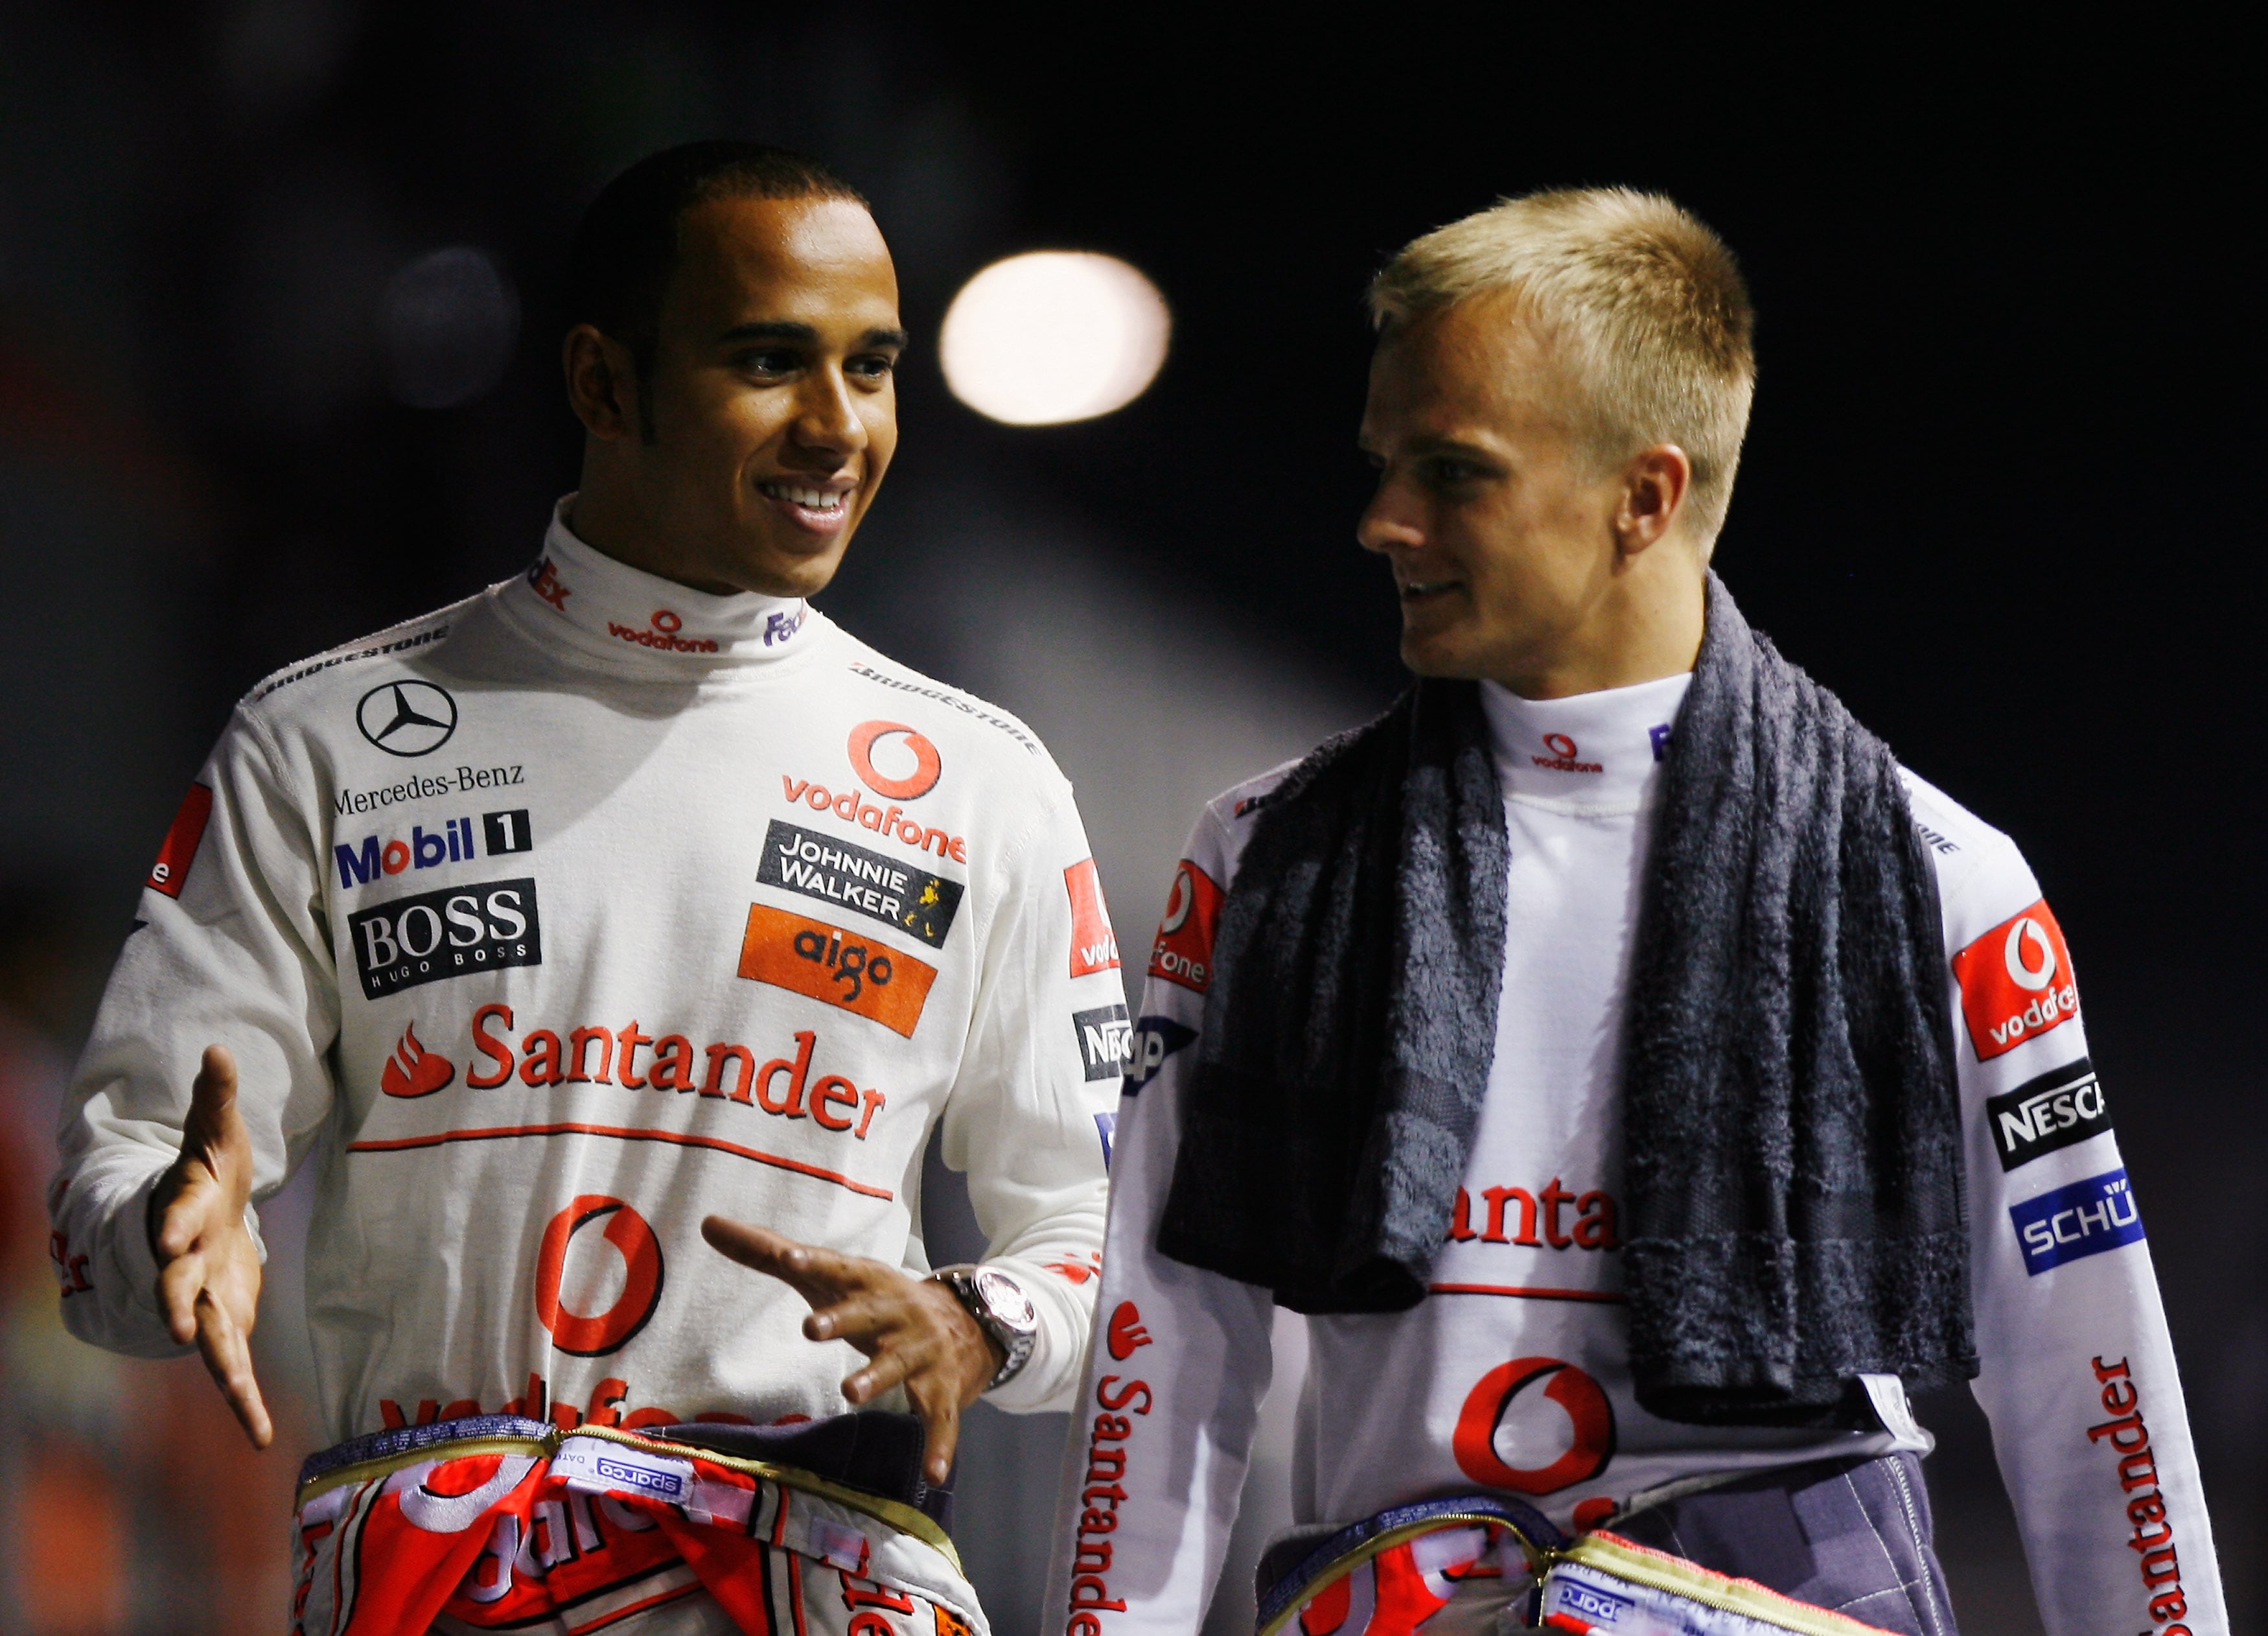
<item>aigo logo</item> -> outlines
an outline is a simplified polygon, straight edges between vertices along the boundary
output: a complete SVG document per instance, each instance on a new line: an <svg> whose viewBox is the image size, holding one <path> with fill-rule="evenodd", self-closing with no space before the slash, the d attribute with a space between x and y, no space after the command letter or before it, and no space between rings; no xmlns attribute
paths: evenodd
<svg viewBox="0 0 2268 1636"><path fill-rule="evenodd" d="M1468 1394L1453 1434L1452 1453L1462 1472L1485 1485L1533 1496L1545 1496L1592 1478L1605 1470L1616 1451L1616 1429L1610 1399L1594 1379L1570 1362L1537 1355L1516 1360L1488 1371ZM1513 1466L1507 1457L1538 1441L1562 1451L1538 1466ZM1562 1417L1541 1407L1547 1402L1564 1413L1564 1432L1550 1424Z"/></svg>
<svg viewBox="0 0 2268 1636"><path fill-rule="evenodd" d="M854 772L871 790L890 800L913 800L926 794L939 784L942 770L941 757L933 742L908 725L882 720L861 722L850 732L846 748ZM886 758L902 767L902 751L912 755L913 765L901 776L894 776L877 768L873 755L879 746L884 748ZM887 747L883 741L902 734L902 745Z"/></svg>
<svg viewBox="0 0 2268 1636"><path fill-rule="evenodd" d="M2078 1016L2080 1004L2066 945L2054 916L2043 898L1983 934L1953 956L1952 966L1961 991L1964 1021L1979 1060L1991 1059Z"/></svg>
<svg viewBox="0 0 2268 1636"><path fill-rule="evenodd" d="M557 1350L578 1357L599 1356L618 1351L642 1330L658 1308L665 1280L665 1261L653 1228L624 1200L606 1196L588 1195L576 1198L548 1224L539 1247L535 1291L536 1312ZM571 1272L584 1293L609 1286L607 1270L588 1261L592 1249L575 1253L575 1240L585 1227L603 1221L600 1237L619 1254L622 1265L619 1293L604 1311L587 1315L574 1309L566 1295Z"/></svg>

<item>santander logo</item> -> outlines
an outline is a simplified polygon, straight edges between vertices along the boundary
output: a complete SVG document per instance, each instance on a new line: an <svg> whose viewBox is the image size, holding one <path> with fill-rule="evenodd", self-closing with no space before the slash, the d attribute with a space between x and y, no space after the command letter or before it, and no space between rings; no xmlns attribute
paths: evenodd
<svg viewBox="0 0 2268 1636"><path fill-rule="evenodd" d="M399 1098L416 1098L434 1094L453 1082L456 1069L449 1058L427 1050L417 1039L413 1025L406 1028L393 1053L387 1058L381 1072L380 1088L385 1094Z"/></svg>
<svg viewBox="0 0 2268 1636"><path fill-rule="evenodd" d="M2066 947L2058 925L2043 899L1984 933L1956 954L1951 962L1961 990L1964 1021L1979 1060L1992 1058L2078 1016L2080 1006Z"/></svg>

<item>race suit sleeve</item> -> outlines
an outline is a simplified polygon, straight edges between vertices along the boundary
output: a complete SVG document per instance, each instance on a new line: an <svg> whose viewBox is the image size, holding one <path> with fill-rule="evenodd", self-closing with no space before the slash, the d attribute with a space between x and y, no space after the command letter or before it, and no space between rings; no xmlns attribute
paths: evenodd
<svg viewBox="0 0 2268 1636"><path fill-rule="evenodd" d="M159 1357L178 1353L158 1315L145 1211L153 1184L178 1154L193 1080L206 1044L228 1046L239 1067L239 1103L254 1148L254 1202L278 1190L327 1119L334 1091L328 1055L340 1023L335 974L320 917L320 877L308 828L257 725L240 708L190 790L141 895L137 921L114 969L65 1103L58 1134L62 1166L48 1194L68 1329L82 1339L130 1356Z"/></svg>
<svg viewBox="0 0 2268 1636"><path fill-rule="evenodd" d="M1165 1258L1155 1249L1159 1218L1172 1177L1182 1124L1181 1102L1204 1006L1213 919L1228 873L1229 837L1217 812L1207 811L1181 866L1156 944L1119 1110L1108 1238L1094 1334L1063 1470L1042 1636L1193 1632L1200 1626L1228 1544L1263 1400L1270 1381L1270 1292Z"/></svg>
<svg viewBox="0 0 2268 1636"><path fill-rule="evenodd" d="M1106 1169L1119 1045L1126 1027L1117 949L1082 828L1066 787L1008 861L1009 873L983 954L973 1029L942 1120L942 1154L948 1167L966 1174L972 1205L988 1244L986 1263L1007 1273L1030 1295L1040 1322L1033 1353L1021 1371L988 1396L996 1406L1015 1413L1068 1408L1083 1359L1097 1288L1108 1183ZM1089 1080L1088 1041L1102 1049L1101 1077Z"/></svg>
<svg viewBox="0 0 2268 1636"><path fill-rule="evenodd" d="M2217 1563L2179 1382L2136 1195L2127 1177L2087 1043L2069 951L2034 878L2012 844L1954 809L1933 815L1936 795L1918 790L1917 814L1939 855L1969 1164L1972 1278L1981 1372L1972 1389L1992 1423L1998 1460L2019 1522L2042 1618L2051 1636L2131 1636L2134 1631L2228 1632Z"/></svg>

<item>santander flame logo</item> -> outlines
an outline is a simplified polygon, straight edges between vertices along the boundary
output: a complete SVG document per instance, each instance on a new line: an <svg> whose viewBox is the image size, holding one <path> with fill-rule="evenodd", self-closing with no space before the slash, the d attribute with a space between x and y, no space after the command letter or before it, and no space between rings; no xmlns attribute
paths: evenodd
<svg viewBox="0 0 2268 1636"><path fill-rule="evenodd" d="M406 1099L429 1095L447 1087L455 1078L455 1067L449 1058L426 1050L418 1040L413 1026L408 1027L381 1071L380 1088L386 1095Z"/></svg>

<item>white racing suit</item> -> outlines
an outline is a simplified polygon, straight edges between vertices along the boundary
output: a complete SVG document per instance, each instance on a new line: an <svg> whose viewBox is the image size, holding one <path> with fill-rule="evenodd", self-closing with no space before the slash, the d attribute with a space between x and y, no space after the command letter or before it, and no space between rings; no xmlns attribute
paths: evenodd
<svg viewBox="0 0 2268 1636"><path fill-rule="evenodd" d="M555 523L532 570L455 606L272 676L240 703L164 844L74 1083L51 1201L69 1327L85 1340L138 1356L167 1355L144 1217L151 1186L174 1156L200 1050L216 1041L234 1051L262 1199L308 1160L319 1168L306 1285L320 1407L330 1440L487 1413L630 1432L686 1420L760 1423L838 1415L856 1351L802 1338L803 1299L709 1249L699 1224L714 1212L922 1274L919 1185L925 1142L941 1123L946 1161L965 1173L991 1261L1031 1295L1040 1328L1029 1364L992 1397L1012 1411L1062 1406L1075 1385L1094 1291L1123 1010L1116 946L1068 785L1028 728L1000 711L893 664L797 601L703 594L612 562Z"/></svg>
<svg viewBox="0 0 2268 1636"><path fill-rule="evenodd" d="M1560 1529L1585 1530L1674 1485L1928 1448L1894 1379L1874 1381L1878 1429L1852 1432L1699 1427L1659 1420L1638 1407L1631 1384L1617 1209L1622 1175L1616 1045L1658 768L1690 679L1685 677L1542 703L1483 686L1506 800L1511 853L1506 949L1492 1071L1467 1172L1426 1301L1404 1314L1312 1316L1292 1471L1295 1522L1322 1533L1417 1502L1491 1492L1532 1502ZM2088 1050L2068 948L2014 844L1918 778L1907 779L1914 817L1936 863L1964 1129L1981 1403L1990 1417L2047 1630L2056 1636L2227 1631L2213 1545L2142 1221ZM1281 778L1281 769L1217 799L1199 820L1154 944L1118 1126L1107 1264L1079 1425L1068 1454L1047 1628L1072 1636L1184 1632L1200 1622L1225 1551L1271 1363L1269 1292L1164 1258L1154 1245L1182 1134L1182 1101L1210 981L1213 926L1253 826L1252 801Z"/></svg>

